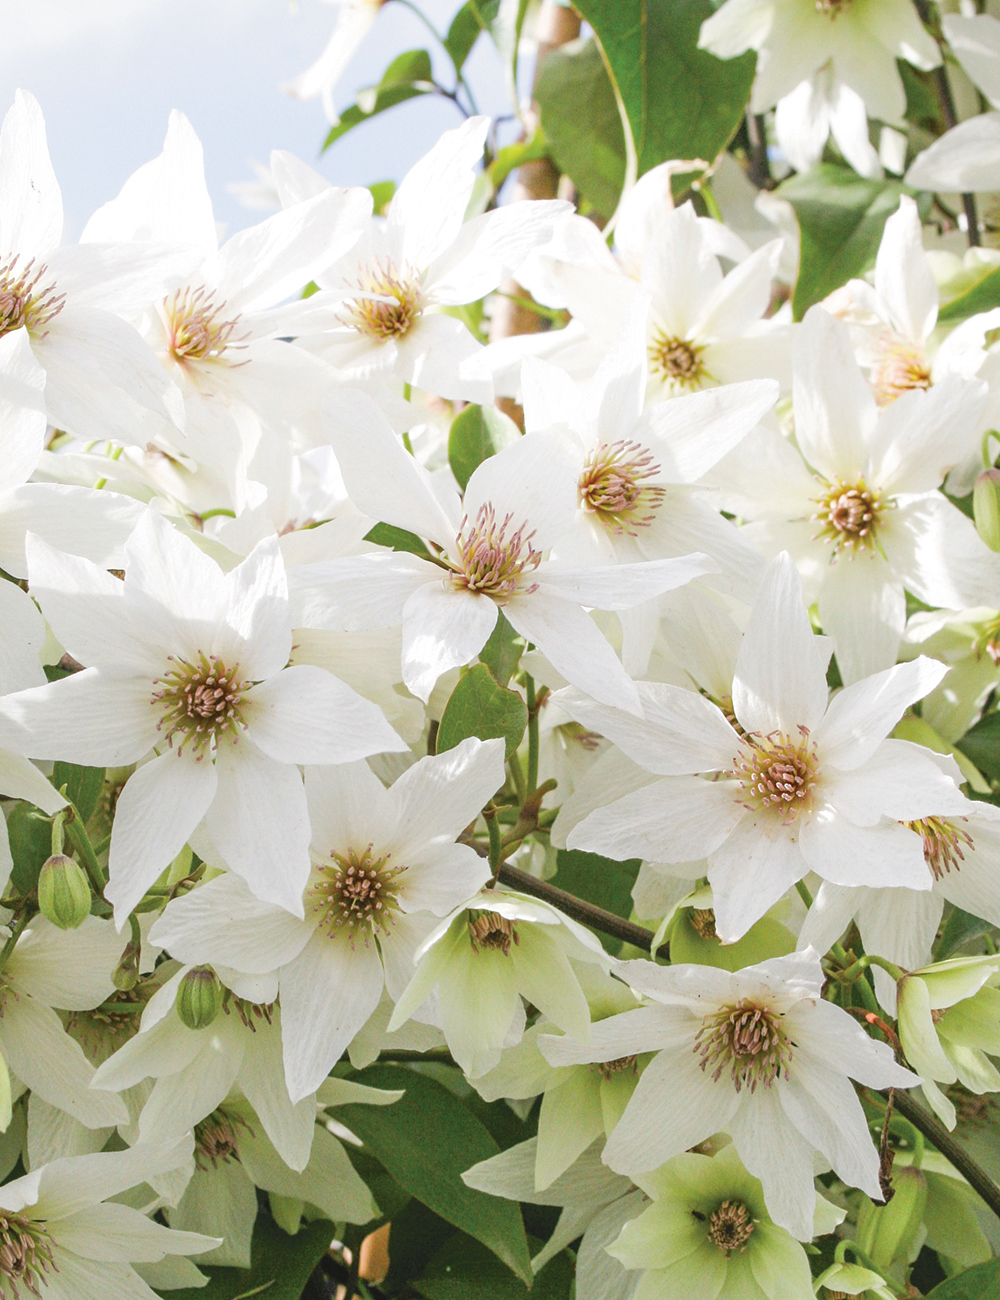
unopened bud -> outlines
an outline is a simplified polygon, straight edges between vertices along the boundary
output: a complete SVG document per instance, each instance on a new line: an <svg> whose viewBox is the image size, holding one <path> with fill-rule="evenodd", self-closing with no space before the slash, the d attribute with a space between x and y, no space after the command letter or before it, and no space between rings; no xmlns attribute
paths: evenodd
<svg viewBox="0 0 1000 1300"><path fill-rule="evenodd" d="M112 981L116 989L120 991L128 991L135 987L139 977L140 945L131 940L126 946L122 955L112 974Z"/></svg>
<svg viewBox="0 0 1000 1300"><path fill-rule="evenodd" d="M37 886L39 909L46 918L62 930L77 929L91 912L91 889L86 874L76 861L62 854L56 854L48 858L41 868Z"/></svg>
<svg viewBox="0 0 1000 1300"><path fill-rule="evenodd" d="M1000 469L990 468L980 474L974 485L973 504L975 526L982 540L994 551L1000 551Z"/></svg>
<svg viewBox="0 0 1000 1300"><path fill-rule="evenodd" d="M211 1024L218 1014L223 1002L224 987L210 966L199 966L191 969L181 979L174 1004L180 1019L191 1030L201 1029Z"/></svg>
<svg viewBox="0 0 1000 1300"><path fill-rule="evenodd" d="M900 1167L892 1172L893 1197L884 1205L880 1206L864 1199L858 1214L857 1241L875 1267L884 1272L888 1272L895 1261L909 1258L920 1231L927 1199L926 1179L920 1168Z"/></svg>

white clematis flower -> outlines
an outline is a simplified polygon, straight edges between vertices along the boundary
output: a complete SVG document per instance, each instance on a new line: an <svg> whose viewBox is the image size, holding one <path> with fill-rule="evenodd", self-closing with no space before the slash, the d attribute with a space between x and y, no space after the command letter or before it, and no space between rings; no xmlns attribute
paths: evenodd
<svg viewBox="0 0 1000 1300"><path fill-rule="evenodd" d="M555 701L581 723L609 737L628 758L661 778L589 814L567 835L567 845L623 859L638 857L661 863L694 863L706 858L719 936L725 943L737 940L810 870L837 884L901 886L929 891L933 880L919 836L903 824L933 813L964 813L968 804L953 781L919 745L884 739L909 704L929 691L944 676L945 667L925 658L901 665L848 687L830 701L825 674L829 647L812 632L794 565L786 554L770 565L740 649L732 689L733 724L714 703L688 689L652 683L639 684L644 712L642 721L595 703L576 691L558 691Z"/></svg>
<svg viewBox="0 0 1000 1300"><path fill-rule="evenodd" d="M577 512L579 454L563 430L521 439L480 464L469 479L463 499L438 483L403 448L373 401L361 393L338 394L328 429L352 500L362 512L430 540L428 558L404 552L382 552L297 567L289 573L296 626L358 631L402 623L402 680L423 701L445 671L469 663L492 634L500 608L516 631L537 646L564 677L599 698L638 712L637 691L610 645L583 607L626 610L717 568L708 557L697 553L674 559L578 568L558 563L544 554L573 528Z"/></svg>
<svg viewBox="0 0 1000 1300"><path fill-rule="evenodd" d="M777 104L776 127L782 151L797 170L806 170L818 162L831 132L845 157L863 176L881 175L877 154L868 141L868 116L901 128L907 99L896 61L901 58L923 71L937 67L942 59L937 45L921 24L912 0L729 0L702 24L699 45L722 58L732 58L752 48L759 53L750 111L760 114Z"/></svg>
<svg viewBox="0 0 1000 1300"><path fill-rule="evenodd" d="M59 640L88 668L60 681L5 697L0 708L10 743L30 755L101 766L135 764L157 747L161 752L129 778L118 801L110 849L107 897L114 905L119 925L202 822L224 862L248 881L258 896L302 914L301 894L309 869L309 824L298 762L349 762L374 752L405 748L378 709L323 669L303 665L287 668L292 642L285 575L276 539L263 542L227 575L191 541L149 510L126 545L126 574L124 583L85 560L59 553L36 538L29 538L31 586Z"/></svg>
<svg viewBox="0 0 1000 1300"><path fill-rule="evenodd" d="M905 622L905 590L931 605L954 609L994 603L1000 579L1000 558L983 544L971 522L937 490L949 471L966 459L979 429L986 389L983 381L951 377L927 391L910 391L880 411L854 357L848 328L820 307L813 307L800 327L795 350L794 411L796 450L787 439L762 429L751 433L708 477L722 488L724 504L750 520L746 535L768 555L787 549L800 565L810 603L816 599L823 629L833 640L842 679L848 684L895 662Z"/></svg>
<svg viewBox="0 0 1000 1300"><path fill-rule="evenodd" d="M154 927L156 941L182 960L207 961L274 978L281 992L285 1078L294 1101L315 1091L377 1008L384 988L396 1000L410 982L414 952L439 918L476 893L489 877L489 868L472 848L454 841L504 781L503 742L469 739L447 753L421 759L386 790L365 763L306 769L306 788L313 831L312 870L300 910L302 920L273 905L259 902L237 878L223 875L170 904Z"/></svg>
<svg viewBox="0 0 1000 1300"><path fill-rule="evenodd" d="M307 304L315 318L308 345L333 364L344 379L360 382L376 376L412 385L448 399L492 401L492 381L480 358L482 347L462 322L440 309L471 303L491 292L516 269L532 249L549 239L555 222L573 210L563 201L518 201L464 221L490 119L474 116L460 127L444 133L429 153L412 167L395 192L384 220L371 218L366 232L351 252L315 276L321 290ZM319 321L320 309L330 304L326 320Z"/></svg>
<svg viewBox="0 0 1000 1300"><path fill-rule="evenodd" d="M336 6L337 12L334 28L325 47L317 59L303 72L282 87L285 92L303 100L320 97L328 122L336 124L339 118L334 99L334 93L343 72L369 32L379 12L388 0L326 0Z"/></svg>
<svg viewBox="0 0 1000 1300"><path fill-rule="evenodd" d="M503 1047L517 1045L525 1030L525 1012L522 997L578 1042L587 1042L590 1030L590 1008L572 961L607 966L607 959L597 939L590 932L545 902L500 888L487 888L449 916L418 946L414 958L418 968L399 999L388 1027L390 1032L402 1025L436 992L437 1014L451 1054L470 1078L476 1079L499 1064Z"/></svg>
<svg viewBox="0 0 1000 1300"><path fill-rule="evenodd" d="M162 1262L166 1257L205 1253L219 1244L218 1239L196 1233L173 1231L120 1201L111 1200L139 1184L180 1169L191 1162L191 1137L176 1141L151 1143L124 1151L82 1155L55 1160L3 1186L0 1198L0 1221L3 1225L4 1249L0 1259L0 1283L6 1295L20 1296L19 1287L50 1300L106 1300L112 1295L123 1300L155 1300L155 1294L131 1266Z"/></svg>
<svg viewBox="0 0 1000 1300"><path fill-rule="evenodd" d="M642 1175L719 1132L728 1132L747 1171L760 1181L772 1220L802 1240L812 1238L815 1208L814 1153L818 1151L842 1179L880 1202L879 1158L850 1078L874 1088L916 1086L920 1078L895 1063L891 1048L870 1038L846 1012L821 998L824 977L817 954L811 951L764 962L732 973L696 965L659 966L645 960L615 963L616 972L652 1004L595 1024L586 1047L567 1038L541 1037L541 1050L554 1065L603 1060L656 1050L605 1149L604 1160L616 1171Z"/></svg>
<svg viewBox="0 0 1000 1300"><path fill-rule="evenodd" d="M45 408L50 423L84 438L144 443L146 422L157 419L170 425L179 410L172 385L135 329L125 321L145 298L161 293L178 282L190 258L185 254L148 241L123 245L59 246L63 229L62 197L48 155L44 123L38 103L30 94L19 90L0 130L0 336L24 330L35 357L46 373Z"/></svg>

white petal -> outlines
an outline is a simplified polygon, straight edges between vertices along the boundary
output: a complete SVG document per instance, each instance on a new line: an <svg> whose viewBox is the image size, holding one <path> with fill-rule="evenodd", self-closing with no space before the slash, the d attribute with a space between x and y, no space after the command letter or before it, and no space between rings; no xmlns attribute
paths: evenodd
<svg viewBox="0 0 1000 1300"><path fill-rule="evenodd" d="M397 823L397 813L390 795L365 762L306 768L305 785L312 828L312 845L318 857L325 858L333 852L343 852L351 848L361 850L370 842L380 851L391 841Z"/></svg>
<svg viewBox="0 0 1000 1300"><path fill-rule="evenodd" d="M309 1160L316 1127L315 1099L309 1096L294 1104L289 1096L284 1074L282 1054L282 1036L276 1025L260 1027L248 1040L239 1079L239 1086L257 1114L268 1137L281 1157L281 1161L293 1170L301 1170ZM244 1159L243 1142L239 1154Z"/></svg>
<svg viewBox="0 0 1000 1300"><path fill-rule="evenodd" d="M796 828L783 826L778 816L748 813L723 843L709 858L708 877L712 888L718 935L723 942L736 942L809 870L800 850Z"/></svg>
<svg viewBox="0 0 1000 1300"><path fill-rule="evenodd" d="M173 1231L125 1204L108 1203L90 1206L76 1214L59 1220L59 1248L87 1259L111 1262L156 1262L171 1254L199 1254L212 1249L217 1243L216 1239L198 1233Z"/></svg>
<svg viewBox="0 0 1000 1300"><path fill-rule="evenodd" d="M406 745L389 725L378 706L365 699L323 668L306 665L293 665L255 686L247 695L244 715L250 738L269 757L283 763L338 763L351 762L374 753L405 750Z"/></svg>
<svg viewBox="0 0 1000 1300"><path fill-rule="evenodd" d="M475 179L474 169L482 154L488 123L485 117L473 117L457 128L443 133L431 150L412 167L400 184L388 209L387 232L391 245L396 248L401 263L422 273L458 236Z"/></svg>
<svg viewBox="0 0 1000 1300"><path fill-rule="evenodd" d="M880 554L862 553L855 557L839 557L823 575L818 604L823 628L833 641L842 678L849 685L892 664L896 659L905 621L905 600L902 583Z"/></svg>
<svg viewBox="0 0 1000 1300"><path fill-rule="evenodd" d="M522 201L513 202L473 218L462 225L454 242L430 266L426 280L428 300L437 304L456 305L473 302L498 287L501 281L515 272L531 250L549 240L556 220L573 209L560 201Z"/></svg>
<svg viewBox="0 0 1000 1300"><path fill-rule="evenodd" d="M662 473L672 482L695 483L740 441L773 406L777 398L777 384L771 380L755 380L737 384L724 385L708 391L690 394L659 403L650 408L645 418L651 428L661 442L657 445Z"/></svg>
<svg viewBox="0 0 1000 1300"><path fill-rule="evenodd" d="M211 805L219 785L213 763L169 751L136 770L125 784L117 802L109 858L109 882L105 890L106 897L115 907L117 925L121 924L146 891L180 851Z"/></svg>
<svg viewBox="0 0 1000 1300"><path fill-rule="evenodd" d="M906 393L881 411L871 453L871 479L885 491L896 494L933 492L956 465L977 453L986 391L981 383L948 374L929 389Z"/></svg>
<svg viewBox="0 0 1000 1300"><path fill-rule="evenodd" d="M94 766L122 766L136 762L147 754L157 738L155 715L151 707L151 683L144 678L106 679L95 669L87 669L54 682L10 695L0 700L0 714L11 737L5 743L17 748L35 756Z"/></svg>
<svg viewBox="0 0 1000 1300"><path fill-rule="evenodd" d="M483 647L496 624L498 608L489 597L446 585L446 579L421 586L408 598L403 610L402 633L403 640L402 657L403 680L412 693L426 702L437 679L449 669L469 663Z"/></svg>
<svg viewBox="0 0 1000 1300"><path fill-rule="evenodd" d="M800 844L802 857L810 869L836 884L852 886L895 887L929 890L934 882L924 858L922 843L919 837L897 822L884 821L873 827L860 827L828 806L819 810L802 827Z"/></svg>
<svg viewBox="0 0 1000 1300"><path fill-rule="evenodd" d="M226 631L231 635L216 639L212 649L226 661L232 641L234 655L239 654L241 668L247 678L258 680L279 672L288 661L292 648L292 640L287 583L278 538L270 537L259 542L249 556L224 577L223 586L228 605L225 616Z"/></svg>
<svg viewBox="0 0 1000 1300"><path fill-rule="evenodd" d="M663 778L594 811L576 826L567 837L567 847L601 853L620 860L639 857L656 862L697 862L718 848L737 826L745 811L735 797L736 791L731 783L706 781L700 778L679 776Z"/></svg>
<svg viewBox="0 0 1000 1300"><path fill-rule="evenodd" d="M906 183L914 188L947 192L994 192L1000 183L1000 113L994 112L975 116L953 127L918 155L906 174Z"/></svg>
<svg viewBox="0 0 1000 1300"><path fill-rule="evenodd" d="M795 344L794 396L796 437L805 459L829 480L852 482L863 469L867 446L875 429L877 414L874 399L855 359L848 328L817 305L806 314Z"/></svg>
<svg viewBox="0 0 1000 1300"><path fill-rule="evenodd" d="M469 737L454 748L439 755L424 757L404 772L391 788L390 797L398 809L398 821L392 837L399 856L421 855L432 845L455 839L477 816L480 810L504 782L504 746L501 740L483 741Z"/></svg>
<svg viewBox="0 0 1000 1300"><path fill-rule="evenodd" d="M970 16L950 14L943 17L942 25L951 50L969 77L995 106L1000 98L1000 29L995 18L985 14Z"/></svg>
<svg viewBox="0 0 1000 1300"><path fill-rule="evenodd" d="M6 254L19 254L23 262L37 257L41 258L60 243L63 225L63 211L60 191L48 154L44 121L38 102L28 91L16 90L13 104L5 116L0 138L0 241Z"/></svg>
<svg viewBox="0 0 1000 1300"><path fill-rule="evenodd" d="M34 357L27 329L20 328L0 339L0 426L3 430L4 463L0 470L0 491L10 490L24 484L35 470L44 446L46 421L44 397L45 373Z"/></svg>
<svg viewBox="0 0 1000 1300"><path fill-rule="evenodd" d="M747 731L767 735L778 730L794 736L801 725L813 731L823 718L828 698L826 668L830 653L829 645L814 635L803 600L801 580L792 558L784 552L770 564L761 585L738 656L733 683L733 707L739 721Z"/></svg>
<svg viewBox="0 0 1000 1300"><path fill-rule="evenodd" d="M931 815L965 815L976 807L964 798L952 777L942 772L926 750L909 742L891 739L882 742L867 763L848 772L833 772L824 780L824 793L834 807L858 826L874 826L883 815L898 821L913 821Z"/></svg>
<svg viewBox="0 0 1000 1300"><path fill-rule="evenodd" d="M552 431L523 438L480 463L469 478L463 504L470 525L474 525L482 509L492 507L498 526L509 514L508 534L524 525L526 541L530 534L534 550L547 550L568 530L576 520L579 467L579 448L577 440L566 431Z"/></svg>
<svg viewBox="0 0 1000 1300"><path fill-rule="evenodd" d="M846 687L834 697L824 718L813 737L825 762L844 771L855 770L868 760L908 707L934 689L948 671L946 665L922 656L912 661L880 672Z"/></svg>
<svg viewBox="0 0 1000 1300"><path fill-rule="evenodd" d="M26 532L31 531L61 551L82 555L103 567L123 567L125 542L139 520L148 510L144 503L115 492L59 483L27 483L0 497L0 565L15 577L27 577L27 569L24 546Z"/></svg>
<svg viewBox="0 0 1000 1300"><path fill-rule="evenodd" d="M366 554L294 566L289 575L293 627L361 631L384 628L401 623L406 602L417 589L441 578L441 568L409 553L379 551Z"/></svg>
<svg viewBox="0 0 1000 1300"><path fill-rule="evenodd" d="M937 319L938 289L923 248L921 223L914 200L903 195L898 210L886 222L877 258L875 272L875 289L888 311L890 325L904 338L921 343L930 333Z"/></svg>
<svg viewBox="0 0 1000 1300"><path fill-rule="evenodd" d="M64 1010L90 1010L114 993L110 975L122 953L123 942L111 922L89 915L76 930L63 931L39 914L22 934L8 964L8 969L17 989L47 1005Z"/></svg>
<svg viewBox="0 0 1000 1300"><path fill-rule="evenodd" d="M0 750L0 791L7 797L24 799L51 815L67 804L65 799L30 761L19 755Z"/></svg>
<svg viewBox="0 0 1000 1300"><path fill-rule="evenodd" d="M807 1240L812 1236L815 1201L814 1156L810 1144L797 1130L782 1111L777 1088L760 1090L744 1100L729 1125L737 1151L747 1170L761 1181L768 1212L775 1222L795 1235Z"/></svg>
<svg viewBox="0 0 1000 1300"><path fill-rule="evenodd" d="M293 1102L314 1093L378 1005L384 982L382 967L375 944L352 946L344 934L332 939L324 932L318 930L297 960L282 970L280 985L286 1082Z"/></svg>
<svg viewBox="0 0 1000 1300"><path fill-rule="evenodd" d="M145 510L126 546L125 596L137 619L141 619L150 639L176 653L189 653L188 642L203 642L197 647L209 654L213 647L205 643L225 615L228 602L225 576L220 567L191 540L154 511Z"/></svg>
<svg viewBox="0 0 1000 1300"><path fill-rule="evenodd" d="M700 554L692 554L677 558L640 561L635 563L574 569L551 562L544 563L537 571L536 575L542 590L553 592L583 606L605 610L626 610L683 585L697 577L717 571L717 565L710 557Z"/></svg>

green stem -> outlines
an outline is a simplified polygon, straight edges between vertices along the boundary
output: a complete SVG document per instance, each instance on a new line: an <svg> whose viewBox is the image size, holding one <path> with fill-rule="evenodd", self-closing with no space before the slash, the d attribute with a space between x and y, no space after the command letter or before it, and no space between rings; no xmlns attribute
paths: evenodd
<svg viewBox="0 0 1000 1300"><path fill-rule="evenodd" d="M879 956L872 954L865 954L839 974L838 978L844 982L853 982L861 978L865 970L872 966L876 966L886 971L897 982L903 976L903 972L898 966Z"/></svg>
<svg viewBox="0 0 1000 1300"><path fill-rule="evenodd" d="M539 746L538 705L534 681L531 675L526 675L525 679L526 699L528 714L528 751L527 774L527 789L529 796L536 791L538 780Z"/></svg>
<svg viewBox="0 0 1000 1300"><path fill-rule="evenodd" d="M88 834L78 811L73 803L69 801L65 825L66 834L79 855L90 879L92 886L98 897L102 897L106 881ZM65 795L65 789L61 792Z"/></svg>
<svg viewBox="0 0 1000 1300"><path fill-rule="evenodd" d="M839 1263L845 1263L844 1255L848 1250L853 1254L858 1262L881 1277L881 1272L874 1264L866 1253L852 1239L844 1239L839 1242L834 1253L835 1260Z"/></svg>
<svg viewBox="0 0 1000 1300"><path fill-rule="evenodd" d="M489 862L493 879L491 884L495 884L501 868L502 859L501 855L502 845L500 829L496 815L496 810L490 806L483 813L489 837Z"/></svg>
<svg viewBox="0 0 1000 1300"><path fill-rule="evenodd" d="M11 932L0 953L0 972L4 969L22 933L30 920L30 912L28 908L24 908L15 918L11 927Z"/></svg>
<svg viewBox="0 0 1000 1300"><path fill-rule="evenodd" d="M811 894L803 879L796 882L795 887L807 909L812 907L813 901Z"/></svg>
<svg viewBox="0 0 1000 1300"><path fill-rule="evenodd" d="M895 1108L921 1132L932 1144L958 1171L1000 1220L1000 1188L954 1139L941 1123L907 1092L895 1091Z"/></svg>
<svg viewBox="0 0 1000 1300"><path fill-rule="evenodd" d="M69 812L68 808L62 808L52 818L51 837L51 852L52 856L62 855L64 847L64 823Z"/></svg>

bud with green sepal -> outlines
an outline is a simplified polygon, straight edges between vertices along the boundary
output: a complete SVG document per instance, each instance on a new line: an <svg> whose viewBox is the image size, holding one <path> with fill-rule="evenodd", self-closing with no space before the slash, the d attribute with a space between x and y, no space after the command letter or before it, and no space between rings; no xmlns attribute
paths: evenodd
<svg viewBox="0 0 1000 1300"><path fill-rule="evenodd" d="M76 861L61 853L51 855L43 865L39 875L37 888L39 909L46 918L62 930L77 929L90 913L92 898L90 884L84 871Z"/></svg>
<svg viewBox="0 0 1000 1300"><path fill-rule="evenodd" d="M975 482L973 496L973 506L975 526L982 540L994 551L1000 551L1000 469L991 467L980 474Z"/></svg>
<svg viewBox="0 0 1000 1300"><path fill-rule="evenodd" d="M838 1261L823 1272L816 1281L816 1295L822 1300L838 1300L842 1297L855 1297L859 1300L897 1300L895 1293L887 1286L884 1279L876 1272L859 1264Z"/></svg>
<svg viewBox="0 0 1000 1300"><path fill-rule="evenodd" d="M957 1117L954 1106L937 1085L959 1082L976 1095L1000 1090L1000 1075L985 1053L1000 1054L1000 990L992 986L1000 981L1000 955L980 957L954 958L909 972L898 983L898 1025L901 1044L912 1067L924 1078L923 1091L930 1106L948 1127L954 1129Z"/></svg>
<svg viewBox="0 0 1000 1300"><path fill-rule="evenodd" d="M197 966L188 970L179 983L175 1003L179 1018L189 1029L199 1030L208 1026L214 1021L222 1006L225 990L218 977L210 966Z"/></svg>
<svg viewBox="0 0 1000 1300"><path fill-rule="evenodd" d="M857 1241L878 1270L888 1277L894 1272L894 1265L908 1265L916 1256L922 1243L921 1229L927 1201L927 1181L922 1169L910 1166L894 1169L892 1176L893 1196L883 1205L877 1205L866 1197L862 1197L857 1220Z"/></svg>

